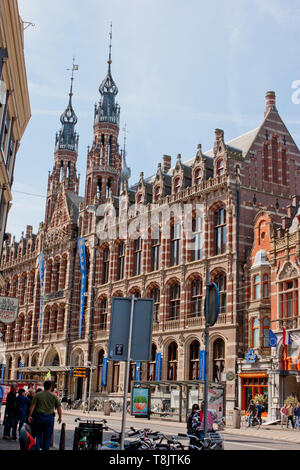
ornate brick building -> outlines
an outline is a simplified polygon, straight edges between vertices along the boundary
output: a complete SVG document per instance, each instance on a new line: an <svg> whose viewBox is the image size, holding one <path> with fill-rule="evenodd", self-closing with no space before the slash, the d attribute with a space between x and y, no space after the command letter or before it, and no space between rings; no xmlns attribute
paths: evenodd
<svg viewBox="0 0 300 470"><path fill-rule="evenodd" d="M300 152L277 111L274 92L267 92L264 118L258 128L226 143L223 130L216 129L214 148L204 153L200 144L194 157L183 163L179 154L173 167L169 156L165 154L154 175L146 179L141 172L140 181L134 186L127 185L130 172L126 165L125 151L120 151L118 144L120 109L116 101L118 90L111 74L111 58L109 58L108 72L99 89L101 98L94 111L94 140L88 151L84 198L79 196L79 180L76 170L78 136L75 130L77 120L72 104L72 86L68 107L61 117L61 129L56 137L53 170L49 177L45 217L36 235L30 225L17 243L14 237L6 242L1 267L6 284L1 294L20 297L19 319L11 327L0 326L6 341L6 379L15 379L21 370L23 377L34 378L50 369L59 391L66 391L76 398L83 395L83 380L68 376L69 366L86 365L89 361L96 366L92 382L92 396L121 397L123 392L124 364L110 361L105 374L112 296L131 296L154 297L154 315L152 357L150 363L131 365L131 376L153 381L160 356L161 373L159 379L174 382L193 381L196 389L199 370L199 351L203 348L205 276L208 267L210 279L218 284L221 298L221 313L216 324L210 330L209 376L213 382L225 382L227 411L232 410L239 397L237 359L244 359L248 346L248 316L247 303L249 299L248 264L253 241L254 220L262 205L278 219L287 215L285 207L291 203L291 196L300 194L299 172ZM80 314L80 268L77 238L85 239L87 279L82 331L79 336ZM139 223L141 214L148 219L158 213L150 230L136 229L134 238L125 235L130 224ZM193 244L191 249L184 225L184 207L189 207ZM169 233L163 229L159 211L166 207L170 209ZM44 257L45 275L42 296L39 263L41 253ZM121 215L132 205L128 221ZM116 219L110 223L112 212L116 212ZM107 203L102 215L98 209ZM201 215L196 211L199 204L202 209ZM105 238L107 232L115 234Z"/></svg>

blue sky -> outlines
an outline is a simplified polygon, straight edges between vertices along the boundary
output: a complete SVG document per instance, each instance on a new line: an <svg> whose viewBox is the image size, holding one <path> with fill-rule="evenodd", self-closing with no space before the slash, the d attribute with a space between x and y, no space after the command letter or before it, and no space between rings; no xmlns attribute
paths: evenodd
<svg viewBox="0 0 300 470"><path fill-rule="evenodd" d="M127 123L127 161L132 171L131 184L137 181L142 170L146 176L155 173L163 154L170 154L174 163L179 152L186 161L194 156L199 142L205 151L213 145L215 127L225 129L225 139L229 140L258 126L262 120L265 106L265 92L272 89L276 92L278 109L299 147L300 145L300 106L292 103L292 82L300 79L299 47L300 39L300 2L296 0L210 0L114 0L53 0L49 2L38 0L18 0L21 18L36 25L25 30L25 54L32 113L32 117L23 138L16 162L13 205L8 218L7 230L18 238L27 225L33 225L35 232L43 218L48 172L52 170L55 134L60 127L60 115L67 106L70 81L70 69L74 55L80 71L75 72L73 105L78 118L77 131L80 135L78 165L81 181L80 193L84 194L84 186L87 146L93 142L93 109L100 96L97 89L106 74L109 38L109 24L113 23L112 73L119 89L118 101L121 107L120 146L124 145L122 127ZM28 196L19 192L32 193L43 197Z"/></svg>

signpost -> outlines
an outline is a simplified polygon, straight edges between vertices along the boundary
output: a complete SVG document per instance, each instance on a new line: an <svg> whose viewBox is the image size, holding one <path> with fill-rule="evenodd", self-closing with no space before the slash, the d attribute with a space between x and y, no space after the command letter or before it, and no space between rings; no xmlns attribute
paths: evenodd
<svg viewBox="0 0 300 470"><path fill-rule="evenodd" d="M127 400L129 383L130 361L140 362L145 361L150 361L151 353L152 333L153 311L153 299L147 299L135 298L134 295L130 298L118 298L116 297L112 299L112 305L108 351L108 360L119 361L126 361L124 391L122 421L120 448L124 451L124 442L126 422Z"/></svg>
<svg viewBox="0 0 300 470"><path fill-rule="evenodd" d="M13 323L16 319L18 314L18 310L19 300L16 298L0 296L0 322L7 324Z"/></svg>
<svg viewBox="0 0 300 470"><path fill-rule="evenodd" d="M207 436L208 412L208 362L209 340L209 327L214 325L216 323L220 310L220 299L218 287L215 283L210 283L209 278L209 269L207 265L206 278L206 288L205 311L205 357L204 361L205 363L204 367L205 371L204 384L204 438L208 437Z"/></svg>

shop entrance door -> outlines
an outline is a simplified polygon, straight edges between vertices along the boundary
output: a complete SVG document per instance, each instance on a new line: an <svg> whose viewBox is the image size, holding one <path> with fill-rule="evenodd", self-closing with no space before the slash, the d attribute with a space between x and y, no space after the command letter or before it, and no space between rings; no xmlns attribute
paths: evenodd
<svg viewBox="0 0 300 470"><path fill-rule="evenodd" d="M77 380L76 394L76 398L75 399L77 400L82 399L82 395L83 381L82 377L78 377Z"/></svg>

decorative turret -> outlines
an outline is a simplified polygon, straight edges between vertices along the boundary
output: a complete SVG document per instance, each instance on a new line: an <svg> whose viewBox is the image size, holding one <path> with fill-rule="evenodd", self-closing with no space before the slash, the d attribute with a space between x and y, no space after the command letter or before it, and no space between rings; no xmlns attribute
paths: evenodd
<svg viewBox="0 0 300 470"><path fill-rule="evenodd" d="M130 179L131 173L131 169L127 166L126 159L126 124L125 122L124 133L124 147L122 151L121 149L122 161L121 180L121 190L124 190L125 184L125 180L127 183L127 187L128 185L128 180Z"/></svg>
<svg viewBox="0 0 300 470"><path fill-rule="evenodd" d="M120 108L115 99L118 93L118 89L112 77L111 72L111 67L112 61L111 57L112 39L112 28L110 34L109 56L108 65L108 70L107 74L105 78L102 82L99 88L101 99L98 106L96 104L95 111L95 124L102 122L107 122L119 125L120 112Z"/></svg>
<svg viewBox="0 0 300 470"><path fill-rule="evenodd" d="M78 70L78 65L75 65L73 59L73 66L72 70L71 83L69 97L69 102L67 107L63 114L61 115L60 120L62 124L61 130L56 134L55 150L72 150L77 152L78 148L78 143L79 137L76 133L75 126L78 120L76 115L72 106L73 86L74 74L74 70Z"/></svg>

